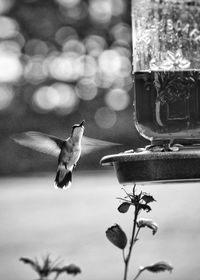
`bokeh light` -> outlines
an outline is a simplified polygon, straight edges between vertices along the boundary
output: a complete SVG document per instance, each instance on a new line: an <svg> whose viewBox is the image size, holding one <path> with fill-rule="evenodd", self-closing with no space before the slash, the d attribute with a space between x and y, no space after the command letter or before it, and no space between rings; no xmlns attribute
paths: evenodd
<svg viewBox="0 0 200 280"><path fill-rule="evenodd" d="M81 0L56 0L59 4L65 7L70 8L75 6L79 3L80 3Z"/></svg>
<svg viewBox="0 0 200 280"><path fill-rule="evenodd" d="M48 47L46 42L42 40L38 39L30 39L32 40L28 40L25 46L25 50L26 54L31 56L40 55L45 55L43 56L47 55L48 51Z"/></svg>
<svg viewBox="0 0 200 280"><path fill-rule="evenodd" d="M59 96L57 92L53 87L47 86L43 86L36 90L36 91L33 96L33 103L35 106L35 108L42 112L43 111L49 111L54 109L59 103Z"/></svg>
<svg viewBox="0 0 200 280"><path fill-rule="evenodd" d="M111 20L113 16L119 16L124 12L125 8L125 1L121 0L90 0L89 11L91 19L95 22L102 24L108 24Z"/></svg>
<svg viewBox="0 0 200 280"><path fill-rule="evenodd" d="M44 14L44 6L39 7L39 1L31 0L25 0L22 2L26 4L27 13L18 14L19 19L21 15L24 23L31 21L29 26L33 35L25 34L23 28L21 29L20 22L8 14L3 15L17 3L13 0L0 0L0 38L2 39L0 43L0 57L1 61L0 70L0 82L6 83L18 81L23 76L23 81L33 85L41 85L34 93L34 103L45 112L57 107L62 108L56 103L64 88L69 93L62 96L66 101L68 95L73 97L77 100L81 99L85 101L93 100L98 94L100 88L107 91L104 101L106 106L115 111L123 110L127 107L127 103L129 99L127 93L121 94L124 90L130 89L131 65L131 51L130 47L131 41L131 26L120 19L128 4L121 0L91 0L87 1L75 0L55 0L57 7L56 14L51 8L50 2L48 11ZM37 17L37 13L33 13L27 8L33 4L37 7L38 17L42 18L42 24L40 29L37 21L35 27L31 24ZM81 21L86 15L89 25L84 28L81 25ZM71 113L77 101L70 97L71 105L64 108L72 106ZM59 23L55 24L53 20L60 14ZM122 97L121 107L114 104ZM49 79L55 86L45 86ZM108 25L112 22L110 28L106 30ZM46 100L46 105L42 100ZM70 112L69 108L65 112ZM51 24L45 24L51 21ZM111 20L115 17L115 21ZM73 86L69 84L73 82Z"/></svg>
<svg viewBox="0 0 200 280"><path fill-rule="evenodd" d="M21 45L19 43L14 40L2 40L4 41L0 42L0 52L4 52L8 54L9 56L9 54L19 56L21 55Z"/></svg>
<svg viewBox="0 0 200 280"><path fill-rule="evenodd" d="M63 43L63 51L66 52L74 52L78 54L80 54L80 55L85 53L85 47L83 43L77 39L70 39Z"/></svg>
<svg viewBox="0 0 200 280"><path fill-rule="evenodd" d="M16 21L8 17L4 16L0 16L0 38L2 39L14 37L17 34L18 30L18 25Z"/></svg>
<svg viewBox="0 0 200 280"><path fill-rule="evenodd" d="M116 89L112 89L106 94L105 98L105 102L109 107L110 108L116 111L120 111L126 109L128 107L130 100L128 93L124 90L119 88L114 88Z"/></svg>
<svg viewBox="0 0 200 280"><path fill-rule="evenodd" d="M20 77L24 76L24 81L33 85L42 85L35 92L33 98L35 108L40 108L43 112L47 112L56 108L66 113L72 112L80 99L87 101L93 100L98 94L100 88L107 91L104 101L106 106L111 110L118 111L123 110L128 106L129 98L126 92L122 94L130 85L131 67L130 59L131 55L130 45L131 39L131 30L129 25L120 21L113 25L109 32L113 42L110 46L105 36L98 32L86 32L85 35L80 37L78 33L79 28L75 27L69 18L73 18L77 21L75 14L88 12L88 19L95 23L99 24L103 26L109 24L113 17L119 17L124 11L127 5L121 0L91 0L85 3L79 0L55 0L58 6L58 10L64 23L56 28L54 34L52 30L48 30L48 35L53 34L51 41L43 36L44 26L42 28L40 36L35 35L29 38L25 38L21 32L18 22L12 18L4 15L0 16L0 36L3 40L0 44L0 57L1 61L0 70L0 82L13 82L18 81ZM10 1L6 2L2 0L1 2L2 11L8 9L14 1ZM49 9L46 17L42 17L44 22L49 22L52 16ZM52 80L52 86L46 86L45 84L48 79ZM59 99L64 98L63 106L60 106ZM38 1L27 1L27 4L35 3ZM122 100L118 106L116 105L118 100ZM66 94L62 94L65 88ZM44 14L41 9L40 15ZM51 26L45 28L51 29ZM73 86L69 84L73 82ZM29 13L25 16L28 17Z"/></svg>
<svg viewBox="0 0 200 280"><path fill-rule="evenodd" d="M15 43L18 44L19 47L20 45L20 49L24 47L26 41L25 40L24 36L22 35L23 34L18 32L15 36L14 39Z"/></svg>
<svg viewBox="0 0 200 280"><path fill-rule="evenodd" d="M0 82L14 82L18 80L21 76L23 72L23 68L19 58L15 53L9 51L3 50L0 49Z"/></svg>
<svg viewBox="0 0 200 280"><path fill-rule="evenodd" d="M112 4L112 12L113 16L120 16L124 11L126 6L124 5L126 5L126 1L122 0L111 0Z"/></svg>
<svg viewBox="0 0 200 280"><path fill-rule="evenodd" d="M45 112L54 110L56 113L61 114L68 114L72 112L75 108L78 103L78 98L75 92L75 88L71 86L63 83L55 83L50 86L43 86L36 90L33 96L33 104L35 105L35 109L38 111L45 113Z"/></svg>
<svg viewBox="0 0 200 280"><path fill-rule="evenodd" d="M59 97L59 101L55 109L58 114L62 114L65 115L69 114L74 111L79 102L79 100L75 92L75 91L74 87L67 84L61 83L54 83L52 86L53 89L55 89Z"/></svg>
<svg viewBox="0 0 200 280"><path fill-rule="evenodd" d="M76 22L76 21L80 21L86 17L87 13L85 9L85 3L81 0L80 1L74 0L61 0L60 7L60 11L61 15L65 18L67 23L71 23L72 24Z"/></svg>
<svg viewBox="0 0 200 280"><path fill-rule="evenodd" d="M105 73L105 74L111 76L109 75L115 76L119 72L121 65L121 59L120 55L117 51L113 50L105 50L99 57L99 66L101 71Z"/></svg>
<svg viewBox="0 0 200 280"><path fill-rule="evenodd" d="M48 73L46 68L44 64L44 57L42 56L36 55L38 56L29 57L26 64L24 68L24 76L27 81L28 82L34 84L38 84L44 81L47 77Z"/></svg>
<svg viewBox="0 0 200 280"><path fill-rule="evenodd" d="M76 31L73 27L69 26L64 26L57 30L57 31L55 35L55 38L56 42L62 46L66 41L70 39L74 39L78 37L78 35Z"/></svg>
<svg viewBox="0 0 200 280"><path fill-rule="evenodd" d="M90 2L89 11L91 18L95 21L99 23L109 23L111 19L112 15L112 2L107 0L91 0Z"/></svg>
<svg viewBox="0 0 200 280"><path fill-rule="evenodd" d="M96 111L95 115L95 119L96 123L100 128L107 129L112 128L115 124L117 120L117 116L115 112L107 107L101 107Z"/></svg>
<svg viewBox="0 0 200 280"><path fill-rule="evenodd" d="M81 76L83 75L84 67L81 60L79 55L77 53L73 52L69 52L67 53L62 53L59 55L54 57L50 63L49 66L49 72L52 77L58 80L63 81L72 81L76 80Z"/></svg>
<svg viewBox="0 0 200 280"><path fill-rule="evenodd" d="M104 38L100 36L96 35L89 35L89 36L85 38L85 44L87 51L91 56L98 57L103 51L107 46L107 44Z"/></svg>
<svg viewBox="0 0 200 280"><path fill-rule="evenodd" d="M77 84L76 88L76 92L79 98L84 99L82 100L87 100L87 101L91 100L95 98L98 92L97 90L97 86L96 86L95 82L90 79L86 78L82 78Z"/></svg>
<svg viewBox="0 0 200 280"><path fill-rule="evenodd" d="M98 67L97 62L93 57L89 55L86 55L81 57L82 63L83 63L84 71L83 75L86 77L94 78L98 70Z"/></svg>
<svg viewBox="0 0 200 280"><path fill-rule="evenodd" d="M8 11L12 6L14 4L14 0L1 0L0 3L0 13L4 13Z"/></svg>
<svg viewBox="0 0 200 280"><path fill-rule="evenodd" d="M121 22L119 23L112 28L111 32L116 41L121 44L126 45L130 45L131 39L131 29L129 25L128 24L122 23Z"/></svg>

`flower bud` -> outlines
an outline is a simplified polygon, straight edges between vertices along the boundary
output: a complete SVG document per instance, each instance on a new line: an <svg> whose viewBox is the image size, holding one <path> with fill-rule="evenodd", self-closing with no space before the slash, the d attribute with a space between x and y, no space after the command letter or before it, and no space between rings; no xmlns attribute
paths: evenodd
<svg viewBox="0 0 200 280"><path fill-rule="evenodd" d="M137 224L138 228L147 227L151 229L152 229L153 236L157 231L158 229L158 225L154 222L152 220L148 219L140 218L142 219L138 219L137 222Z"/></svg>
<svg viewBox="0 0 200 280"><path fill-rule="evenodd" d="M160 262L158 262L149 266L144 267L140 267L140 271L144 271L145 270L155 273L167 271L172 272L173 268L171 265L166 262L162 261Z"/></svg>

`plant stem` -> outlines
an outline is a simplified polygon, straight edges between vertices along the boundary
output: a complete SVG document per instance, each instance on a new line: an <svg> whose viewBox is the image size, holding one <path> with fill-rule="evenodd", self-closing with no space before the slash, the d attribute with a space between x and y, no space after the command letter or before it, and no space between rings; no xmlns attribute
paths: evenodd
<svg viewBox="0 0 200 280"><path fill-rule="evenodd" d="M57 280L59 276L59 273L57 273L54 278L54 280Z"/></svg>
<svg viewBox="0 0 200 280"><path fill-rule="evenodd" d="M124 263L126 259L125 254L125 250L123 250L122 252Z"/></svg>
<svg viewBox="0 0 200 280"><path fill-rule="evenodd" d="M129 250L127 256L124 260L125 265L124 272L124 276L123 280L127 280L128 268L130 259L133 246L137 240L136 238L137 238L139 232L139 228L136 234L135 233L136 231L137 219L139 211L138 211L137 207L135 207L135 211L134 216L133 225L132 234L130 242Z"/></svg>
<svg viewBox="0 0 200 280"><path fill-rule="evenodd" d="M143 270L139 270L137 274L137 275L132 279L135 280L139 277Z"/></svg>
<svg viewBox="0 0 200 280"><path fill-rule="evenodd" d="M138 228L138 229L135 235L134 242L135 243L138 239L137 238L141 228Z"/></svg>

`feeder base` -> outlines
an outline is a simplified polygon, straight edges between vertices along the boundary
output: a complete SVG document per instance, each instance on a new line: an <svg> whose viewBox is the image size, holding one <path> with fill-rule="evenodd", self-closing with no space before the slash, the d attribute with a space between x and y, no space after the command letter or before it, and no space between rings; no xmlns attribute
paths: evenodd
<svg viewBox="0 0 200 280"><path fill-rule="evenodd" d="M101 160L101 165L110 165L114 166L118 180L120 184L141 183L163 183L172 182L195 181L200 181L200 149L196 147L185 147L181 148L177 151L153 151L144 149L140 149L143 151L127 152L105 156Z"/></svg>

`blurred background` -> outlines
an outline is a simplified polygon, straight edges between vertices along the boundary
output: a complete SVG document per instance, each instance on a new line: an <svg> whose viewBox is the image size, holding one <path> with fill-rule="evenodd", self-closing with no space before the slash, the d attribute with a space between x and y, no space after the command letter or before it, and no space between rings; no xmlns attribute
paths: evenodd
<svg viewBox="0 0 200 280"><path fill-rule="evenodd" d="M75 263L80 266L83 273L76 279L89 280L121 280L123 268L121 252L106 240L105 230L117 222L130 234L132 215L125 216L117 212L119 202L115 198L123 195L112 168L100 166L99 161L104 155L146 145L146 141L139 136L134 127L132 105L133 101L131 67L131 1L114 0L0 0L0 159L0 219L1 223L0 244L0 278L6 280L21 280L36 279L36 274L17 260L21 257L39 257L49 252L53 258L60 257L64 259L64 264ZM139 265L148 265L156 261L165 260L171 263L175 268L172 275L165 273L157 275L144 274L140 279L198 279L200 271L199 267L200 223L199 185L190 183L185 185L159 185L143 186L143 190L151 193L157 201L152 207L154 211L145 217L154 219L160 227L157 236L152 236L150 231L144 232L136 247L134 262L130 269L135 274ZM69 136L72 124L79 122L86 119L85 135L94 138L121 143L122 146L94 153L80 160L73 177L73 187L67 192L59 192L53 189L53 183L57 162L52 158L19 146L9 138L22 131L35 130L63 137Z"/></svg>
<svg viewBox="0 0 200 280"><path fill-rule="evenodd" d="M85 135L95 138L121 143L125 146L121 150L138 146L140 141L144 142L135 130L133 122L133 104L131 66L131 28L130 1L116 0L17 0L0 0L0 131L0 142L1 146L0 157L4 159L0 166L0 174L17 174L29 171L48 171L56 169L51 160L14 144L9 138L14 134L22 131L33 130L41 131L63 137L68 137L73 124L85 119L86 123ZM79 168L99 168L99 160L103 154L95 153L87 160L80 164ZM37 165L34 160L36 156Z"/></svg>

